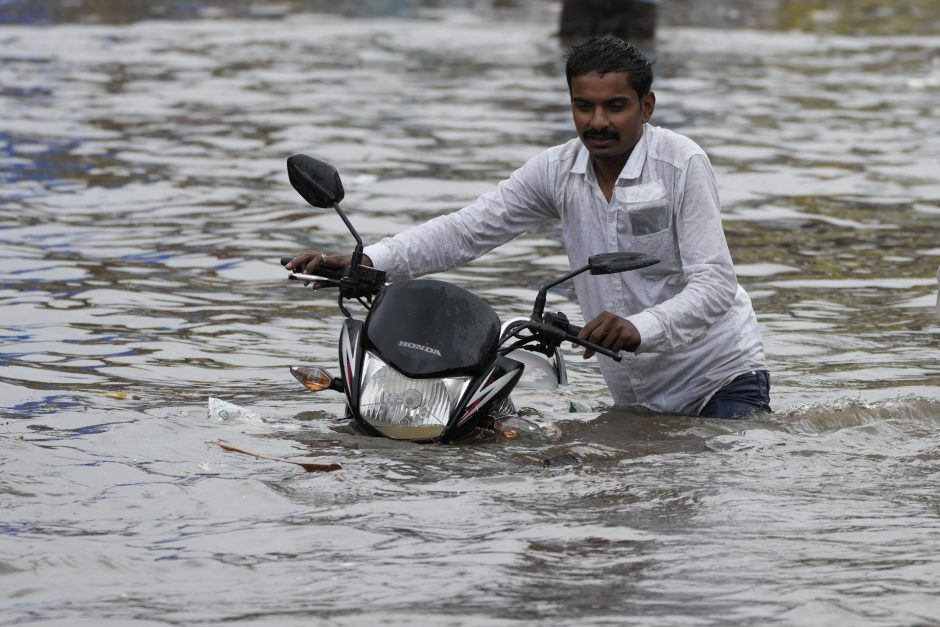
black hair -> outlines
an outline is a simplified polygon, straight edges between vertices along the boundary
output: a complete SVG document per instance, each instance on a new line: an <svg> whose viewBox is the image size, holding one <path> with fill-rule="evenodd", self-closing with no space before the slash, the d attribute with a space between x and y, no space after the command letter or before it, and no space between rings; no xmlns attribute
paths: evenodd
<svg viewBox="0 0 940 627"><path fill-rule="evenodd" d="M652 64L637 47L617 37L608 35L589 40L579 45L571 47L567 55L566 74L569 92L573 78L595 72L602 75L612 72L625 72L629 74L630 83L640 100L650 92L653 80Z"/></svg>

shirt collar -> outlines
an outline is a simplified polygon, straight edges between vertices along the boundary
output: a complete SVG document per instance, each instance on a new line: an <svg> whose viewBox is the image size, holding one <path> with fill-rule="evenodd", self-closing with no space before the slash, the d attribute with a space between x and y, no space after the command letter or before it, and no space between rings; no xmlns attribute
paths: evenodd
<svg viewBox="0 0 940 627"><path fill-rule="evenodd" d="M627 162L618 177L618 180L635 180L640 178L646 159L648 151L646 124L644 124L642 136L635 146ZM581 143L577 156L570 171L575 174L587 174L590 161L590 154L586 147Z"/></svg>

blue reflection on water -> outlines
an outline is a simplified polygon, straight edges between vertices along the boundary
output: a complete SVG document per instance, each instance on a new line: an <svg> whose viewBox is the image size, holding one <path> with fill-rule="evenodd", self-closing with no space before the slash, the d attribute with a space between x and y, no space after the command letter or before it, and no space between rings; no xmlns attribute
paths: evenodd
<svg viewBox="0 0 940 627"><path fill-rule="evenodd" d="M75 409L83 406L81 402L73 396L67 395L51 395L38 400L23 402L8 408L3 413L10 418L32 418L39 415L57 414L63 411L71 409Z"/></svg>
<svg viewBox="0 0 940 627"><path fill-rule="evenodd" d="M73 178L84 178L93 167L89 160L71 158L70 153L81 144L80 138L62 141L51 141L40 151L30 151L28 157L19 158L17 146L25 144L36 145L36 138L27 138L4 131L0 131L0 153L10 158L0 171L0 184L17 182L23 180L46 181L61 180Z"/></svg>

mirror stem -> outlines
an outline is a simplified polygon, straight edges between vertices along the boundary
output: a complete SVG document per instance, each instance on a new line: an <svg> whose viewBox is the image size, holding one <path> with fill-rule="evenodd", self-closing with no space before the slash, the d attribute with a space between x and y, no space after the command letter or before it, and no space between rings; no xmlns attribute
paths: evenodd
<svg viewBox="0 0 940 627"><path fill-rule="evenodd" d="M332 205L343 221L348 229L351 233L356 241L356 246L352 255L350 265L353 267L360 265L363 257L363 248L364 248L362 240L358 233L342 210L337 202L333 202Z"/></svg>
<svg viewBox="0 0 940 627"><path fill-rule="evenodd" d="M547 295L547 291L551 288L572 278L577 275L586 271L591 267L585 264L583 267L576 269L556 280L541 287L537 295L533 309L532 316L533 320L541 321L546 303Z"/></svg>

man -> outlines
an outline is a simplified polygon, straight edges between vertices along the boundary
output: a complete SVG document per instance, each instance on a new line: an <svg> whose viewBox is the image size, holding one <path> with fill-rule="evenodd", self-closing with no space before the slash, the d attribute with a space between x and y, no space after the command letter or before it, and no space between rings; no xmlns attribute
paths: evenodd
<svg viewBox="0 0 940 627"><path fill-rule="evenodd" d="M582 266L592 254L620 251L644 252L662 260L655 266L622 274L595 276L585 273L575 278L575 288L586 324L579 336L614 351L629 350L620 364L601 355L598 362L616 404L642 405L654 410L710 417L738 417L769 409L769 378L757 321L749 298L737 281L721 224L716 181L706 154L688 138L648 124L655 106L650 63L637 48L615 37L602 37L571 49L566 68L574 124L579 137L537 155L490 192L458 212L436 218L365 248L366 262L386 271L392 280L445 270L475 258L549 219L561 220L563 244L572 268ZM320 264L338 269L349 264L349 256L306 252L294 258L286 267L314 274Z"/></svg>

